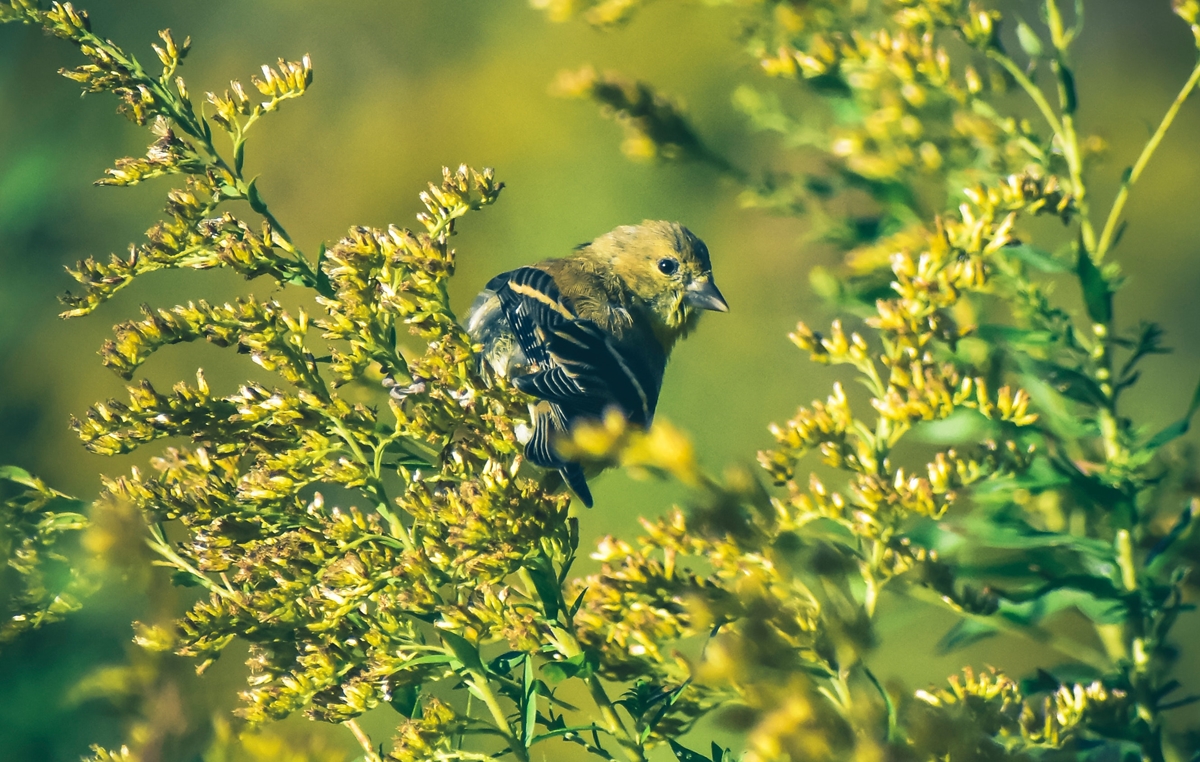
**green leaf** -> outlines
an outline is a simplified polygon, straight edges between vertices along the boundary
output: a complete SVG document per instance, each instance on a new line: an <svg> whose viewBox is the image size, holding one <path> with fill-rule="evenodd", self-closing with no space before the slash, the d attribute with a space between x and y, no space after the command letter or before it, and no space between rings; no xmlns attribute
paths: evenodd
<svg viewBox="0 0 1200 762"><path fill-rule="evenodd" d="M1200 385L1197 385L1187 411L1184 417L1160 431L1145 444L1145 449L1156 449L1177 438L1181 437L1189 431L1191 420L1200 408Z"/></svg>
<svg viewBox="0 0 1200 762"><path fill-rule="evenodd" d="M1160 711L1165 711L1190 705L1194 703L1200 702L1200 695L1193 695L1186 698L1162 704L1161 704L1156 708Z"/></svg>
<svg viewBox="0 0 1200 762"><path fill-rule="evenodd" d="M573 620L574 617L583 604L584 597L588 590L588 588L584 587L569 608L568 617L569 620Z"/></svg>
<svg viewBox="0 0 1200 762"><path fill-rule="evenodd" d="M870 669L864 666L864 672L869 680L880 694L884 702L887 714L886 727L886 739L890 742L898 740L897 727L897 716L895 704L890 696Z"/></svg>
<svg viewBox="0 0 1200 762"><path fill-rule="evenodd" d="M532 659L526 659L523 677L524 689L524 724L522 741L526 747L532 745L535 734L537 718L537 704L538 682L535 677Z"/></svg>
<svg viewBox="0 0 1200 762"><path fill-rule="evenodd" d="M937 654L944 655L995 635L999 632L999 628L977 619L961 619L940 639L935 648Z"/></svg>
<svg viewBox="0 0 1200 762"><path fill-rule="evenodd" d="M447 631L440 631L439 634L443 642L450 650L454 656L466 669L479 675L486 675L486 669L481 660L477 647L460 635Z"/></svg>
<svg viewBox="0 0 1200 762"><path fill-rule="evenodd" d="M1106 325L1112 318L1112 295L1107 281L1092 260L1085 248L1080 244L1078 251L1076 270L1083 292L1084 299L1088 314L1093 322Z"/></svg>
<svg viewBox="0 0 1200 762"><path fill-rule="evenodd" d="M915 438L924 442L941 445L949 445L983 441L994 434L995 427L994 423L975 410L963 408L957 410L945 419L917 424L913 432Z"/></svg>
<svg viewBox="0 0 1200 762"><path fill-rule="evenodd" d="M1020 260L1029 266L1042 272L1051 273L1061 273L1069 271L1069 265L1057 259L1050 253L1031 245L1022 243L1003 247L1000 251L1004 254Z"/></svg>
<svg viewBox="0 0 1200 762"><path fill-rule="evenodd" d="M23 469L16 466L0 466L0 479L9 481L33 488L37 489L37 481L30 473Z"/></svg>
<svg viewBox="0 0 1200 762"><path fill-rule="evenodd" d="M424 656L418 657L402 662L405 668L430 664L448 664L455 660L454 656L447 654L431 654Z"/></svg>
<svg viewBox="0 0 1200 762"><path fill-rule="evenodd" d="M200 582L189 572L182 570L172 571L171 578L172 584L178 587L195 587L200 585Z"/></svg>
<svg viewBox="0 0 1200 762"><path fill-rule="evenodd" d="M1020 377L1020 386L1030 394L1037 412L1044 420L1048 428L1059 437L1068 440L1087 436L1095 429L1075 413L1075 408L1061 392L1036 374L1031 367L1027 367Z"/></svg>
<svg viewBox="0 0 1200 762"><path fill-rule="evenodd" d="M408 719L412 718L416 709L419 692L419 686L416 684L407 684L393 687L389 703L400 715Z"/></svg>
<svg viewBox="0 0 1200 762"><path fill-rule="evenodd" d="M709 758L697 752L690 750L671 739L668 739L668 744L679 762L710 762Z"/></svg>
<svg viewBox="0 0 1200 762"><path fill-rule="evenodd" d="M1041 57L1043 53L1043 48L1041 40L1037 34L1027 23L1022 20L1017 25L1016 30L1018 41L1023 51L1031 58L1035 59Z"/></svg>
<svg viewBox="0 0 1200 762"><path fill-rule="evenodd" d="M319 294L327 298L331 298L335 295L335 291L323 266L327 258L327 250L325 244L321 243L318 250L317 262L315 267L316 275L316 282L315 287Z"/></svg>
<svg viewBox="0 0 1200 762"><path fill-rule="evenodd" d="M1023 370L1050 384L1053 389L1067 398L1095 406L1105 405L1107 401L1104 392L1096 382L1080 370L1063 366L1053 362L1022 358L1021 363Z"/></svg>
<svg viewBox="0 0 1200 762"><path fill-rule="evenodd" d="M1073 115L1077 109L1077 97L1073 72L1060 60L1057 65L1059 78L1060 78L1064 96L1064 101L1062 107L1063 115Z"/></svg>
<svg viewBox="0 0 1200 762"><path fill-rule="evenodd" d="M527 656L524 652L518 651L508 651L496 657L487 663L487 668L490 674L507 676L511 674L513 667L527 660Z"/></svg>
<svg viewBox="0 0 1200 762"><path fill-rule="evenodd" d="M247 190L246 199L253 210L257 213L265 216L267 213L267 208L258 191L256 183L257 178L250 180L247 186Z"/></svg>
<svg viewBox="0 0 1200 762"><path fill-rule="evenodd" d="M1022 692L1028 695L1039 693L1055 691L1063 684L1056 676L1041 668L1037 668L1034 677L1021 680L1020 685Z"/></svg>
<svg viewBox="0 0 1200 762"><path fill-rule="evenodd" d="M990 324L984 324L977 328L975 335L987 341L1001 343L1011 346L1024 349L1049 347L1056 343L1057 339L1053 333L1049 331L1017 328L1016 327Z"/></svg>
<svg viewBox="0 0 1200 762"><path fill-rule="evenodd" d="M549 562L546 558L538 558L534 563L526 567L541 600L546 618L553 621L557 620L562 606L561 593L556 576L552 571L547 569Z"/></svg>
<svg viewBox="0 0 1200 762"><path fill-rule="evenodd" d="M551 682L560 682L568 678L575 677L586 679L594 674L599 665L599 654L595 650L588 649L566 660L551 662L542 665L543 672Z"/></svg>
<svg viewBox="0 0 1200 762"><path fill-rule="evenodd" d="M1154 545L1147 555L1143 565L1147 568L1152 568L1152 564L1156 560L1178 540L1184 535L1191 526L1195 515L1193 504L1189 503L1184 509L1167 535Z"/></svg>

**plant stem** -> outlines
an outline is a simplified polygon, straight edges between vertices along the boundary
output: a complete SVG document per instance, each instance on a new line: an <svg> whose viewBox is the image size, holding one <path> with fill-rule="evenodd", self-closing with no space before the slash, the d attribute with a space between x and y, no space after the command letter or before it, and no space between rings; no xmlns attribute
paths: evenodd
<svg viewBox="0 0 1200 762"><path fill-rule="evenodd" d="M366 762L381 762L381 758L375 748L369 736L361 728L354 718L343 723L350 730L364 750Z"/></svg>
<svg viewBox="0 0 1200 762"><path fill-rule="evenodd" d="M631 733L618 714L599 677L594 674L585 679L592 698L607 726L609 734L617 740L630 762L646 762L645 752L635 735ZM582 648L571 630L556 627L554 630L561 635L558 644L566 657L571 658L582 652Z"/></svg>
<svg viewBox="0 0 1200 762"><path fill-rule="evenodd" d="M170 565L191 575L204 588L239 607L241 603L231 591L219 585L173 550L165 538L160 525L152 525L150 529L151 539L145 540L150 548L165 559Z"/></svg>
<svg viewBox="0 0 1200 762"><path fill-rule="evenodd" d="M641 746L627 728L617 713L598 676L592 674L586 681L591 695L609 729L610 734L616 738L627 756L633 762L646 762L646 757Z"/></svg>
<svg viewBox="0 0 1200 762"><path fill-rule="evenodd" d="M1106 222L1093 258L1097 263L1101 261L1113 243L1114 234L1132 187L1136 183L1170 127L1184 103L1200 81L1200 62L1198 62L1185 84L1164 116L1158 127L1143 149L1127 177L1122 183Z"/></svg>
<svg viewBox="0 0 1200 762"><path fill-rule="evenodd" d="M512 751L521 762L529 762L528 750L522 741L513 732L495 694L491 689L486 676L473 671L471 673L474 678L470 684L477 692L487 707L497 727L507 740Z"/></svg>
<svg viewBox="0 0 1200 762"><path fill-rule="evenodd" d="M999 51L991 49L987 51L987 56L998 63L1007 71L1029 96L1034 102L1054 133L1058 136L1063 133L1063 127L1057 115L1045 95L1041 90L1010 57Z"/></svg>
<svg viewBox="0 0 1200 762"><path fill-rule="evenodd" d="M1088 253L1093 256L1096 249L1096 236L1090 217L1085 184L1083 178L1083 163L1074 121L1075 99L1073 78L1067 63L1067 54L1071 39L1065 32L1057 0L1045 0L1047 21L1051 34L1051 41L1056 53L1051 63L1057 82L1060 105L1062 111L1060 141L1070 174L1073 192L1080 220L1083 243Z"/></svg>

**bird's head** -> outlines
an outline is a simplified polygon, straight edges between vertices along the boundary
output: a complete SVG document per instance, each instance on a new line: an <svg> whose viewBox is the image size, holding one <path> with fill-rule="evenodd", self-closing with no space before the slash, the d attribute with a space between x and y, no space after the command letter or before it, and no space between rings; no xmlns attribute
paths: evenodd
<svg viewBox="0 0 1200 762"><path fill-rule="evenodd" d="M673 334L685 331L701 309L728 312L728 305L713 281L709 252L705 244L690 231L678 223L648 220L638 225L619 227L593 241L589 247L592 256L602 259L621 282L627 293L646 306L662 327Z"/></svg>

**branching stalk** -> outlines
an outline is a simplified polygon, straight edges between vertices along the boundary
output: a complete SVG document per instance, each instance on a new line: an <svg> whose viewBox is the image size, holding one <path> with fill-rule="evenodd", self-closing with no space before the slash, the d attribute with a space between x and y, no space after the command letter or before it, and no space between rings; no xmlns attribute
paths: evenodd
<svg viewBox="0 0 1200 762"><path fill-rule="evenodd" d="M1137 182L1174 121L1181 108L1200 81L1200 62L1198 62L1151 137L1144 147L1135 163L1122 183L1106 221L1093 258L1098 263L1103 260L1113 243L1114 236L1133 185Z"/></svg>

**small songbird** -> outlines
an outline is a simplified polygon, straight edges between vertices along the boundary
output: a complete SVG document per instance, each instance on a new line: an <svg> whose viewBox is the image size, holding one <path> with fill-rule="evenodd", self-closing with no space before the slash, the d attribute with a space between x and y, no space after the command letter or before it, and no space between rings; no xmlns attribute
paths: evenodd
<svg viewBox="0 0 1200 762"><path fill-rule="evenodd" d="M568 257L547 260L498 275L486 284L467 315L467 330L473 341L482 346L482 358L498 375L510 378L518 389L538 399L530 405L533 432L525 448L526 459L538 466L559 470L568 485L588 508L593 503L582 466L563 458L555 448L555 440L582 420L599 419L613 407L635 426L649 427L654 414L668 357L674 344L695 326L699 310L728 311L728 305L714 283L707 246L680 223L649 220L634 226L622 226L578 248Z"/></svg>

